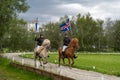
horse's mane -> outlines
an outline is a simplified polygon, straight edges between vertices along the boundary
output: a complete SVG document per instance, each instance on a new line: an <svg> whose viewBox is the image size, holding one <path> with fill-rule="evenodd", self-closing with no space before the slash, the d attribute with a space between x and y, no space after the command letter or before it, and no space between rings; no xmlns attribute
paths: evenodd
<svg viewBox="0 0 120 80"><path fill-rule="evenodd" d="M50 44L50 40L49 39L45 39L42 44L41 46L49 46Z"/></svg>
<svg viewBox="0 0 120 80"><path fill-rule="evenodd" d="M69 44L69 47L73 47L77 42L78 44L78 39L76 38L72 38L72 39Z"/></svg>

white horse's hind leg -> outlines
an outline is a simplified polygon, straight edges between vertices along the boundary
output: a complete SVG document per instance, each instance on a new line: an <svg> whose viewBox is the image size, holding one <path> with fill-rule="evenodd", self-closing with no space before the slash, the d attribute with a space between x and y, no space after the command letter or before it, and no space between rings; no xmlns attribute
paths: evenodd
<svg viewBox="0 0 120 80"><path fill-rule="evenodd" d="M44 65L42 63L42 59L43 58L39 57L40 66Z"/></svg>
<svg viewBox="0 0 120 80"><path fill-rule="evenodd" d="M36 62L37 56L35 52L34 53L34 65L36 68Z"/></svg>
<svg viewBox="0 0 120 80"><path fill-rule="evenodd" d="M48 56L44 59L46 60L46 65L48 62Z"/></svg>
<svg viewBox="0 0 120 80"><path fill-rule="evenodd" d="M47 61L47 57L44 57L43 62L43 64L47 64L48 62Z"/></svg>

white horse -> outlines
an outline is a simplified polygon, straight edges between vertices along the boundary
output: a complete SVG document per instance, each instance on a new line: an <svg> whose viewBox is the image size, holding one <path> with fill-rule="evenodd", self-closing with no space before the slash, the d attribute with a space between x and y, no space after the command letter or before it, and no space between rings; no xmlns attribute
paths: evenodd
<svg viewBox="0 0 120 80"><path fill-rule="evenodd" d="M45 39L39 49L38 51L35 47L34 51L34 55L35 67L36 65L36 59L39 58L40 64L41 67L42 65L47 63L48 53L48 51L50 47L50 40L46 39Z"/></svg>

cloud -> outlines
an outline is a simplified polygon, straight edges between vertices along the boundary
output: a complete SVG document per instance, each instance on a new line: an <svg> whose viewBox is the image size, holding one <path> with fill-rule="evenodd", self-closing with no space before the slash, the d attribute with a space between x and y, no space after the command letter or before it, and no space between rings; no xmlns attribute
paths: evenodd
<svg viewBox="0 0 120 80"><path fill-rule="evenodd" d="M103 20L109 17L110 18L115 19L119 19L120 13L119 15L120 11L120 7L119 3L120 5L120 0L98 0L100 1L96 0L33 0L35 1L31 0L27 0L28 4L32 7L28 10L28 12L23 14L22 12L19 16L21 18L23 18L28 21L32 21L33 20L37 17L38 17L41 23L45 23L50 21L54 22L59 20L59 18L65 16L63 15L68 15L69 17L74 16L75 16L80 13L80 14L84 15L88 13L89 12L93 18L98 19L103 19Z"/></svg>
<svg viewBox="0 0 120 80"><path fill-rule="evenodd" d="M120 10L119 12L120 7L119 3L120 5L120 1L118 2L111 2L113 3L109 2L105 2L101 3L98 5L93 6L93 7L88 10L94 18L105 19L107 18L118 19L114 16L118 16L119 18L120 15L119 14ZM115 7L115 5L116 5L116 6Z"/></svg>

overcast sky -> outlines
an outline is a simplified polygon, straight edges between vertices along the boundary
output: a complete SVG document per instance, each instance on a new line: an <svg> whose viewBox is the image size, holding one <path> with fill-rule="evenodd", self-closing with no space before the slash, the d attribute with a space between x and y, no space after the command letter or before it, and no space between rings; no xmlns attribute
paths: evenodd
<svg viewBox="0 0 120 80"><path fill-rule="evenodd" d="M65 16L63 15L68 15L70 19L71 16L75 16L80 13L80 14L84 15L88 13L89 12L94 19L100 19L105 20L107 18L111 18L113 20L120 19L120 0L27 0L28 5L30 5L30 9L25 13L20 14L19 17L24 19L28 21L33 21L37 16L39 20L42 24L45 23L46 23L50 21L55 22L59 20L59 18Z"/></svg>

